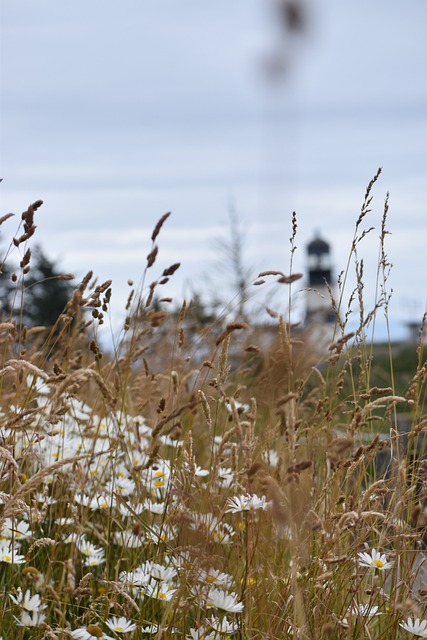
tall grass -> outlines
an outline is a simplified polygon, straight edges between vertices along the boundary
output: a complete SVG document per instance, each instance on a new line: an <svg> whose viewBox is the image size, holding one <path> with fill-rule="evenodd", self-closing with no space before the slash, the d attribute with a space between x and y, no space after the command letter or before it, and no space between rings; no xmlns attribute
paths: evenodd
<svg viewBox="0 0 427 640"><path fill-rule="evenodd" d="M423 635L427 588L423 566L427 468L419 445L427 425L424 403L427 370L421 337L417 349L418 363L402 397L395 392L392 356L383 387L372 384L372 329L379 312L388 316L386 237L387 198L380 226L377 296L372 310L365 309L363 271L358 249L371 228L364 229L378 173L368 187L356 225L347 265L339 279L334 340L326 354L314 350L309 334L293 328L290 315L276 318L275 333L265 348L259 326L236 321L228 324L219 317L207 326L196 323L189 302L173 314L169 299L161 299L161 288L180 266L176 263L149 281L156 268L157 240L168 213L156 224L142 282L132 285L121 332L111 353L102 353L97 329L108 317L112 283L96 284L90 273L79 285L55 328L25 328L5 317L0 327L1 353L0 533L0 634L4 640L83 638L205 638L392 639ZM290 301L297 222L293 215L289 275L268 272L254 282L264 287L279 275ZM26 227L13 245L25 256L37 205L22 219ZM409 415L409 431L403 438L397 430L398 413ZM359 327L349 333L348 320L355 303L359 309ZM348 293L346 284L353 264L356 271L356 288ZM16 284L25 290L25 271L31 264L27 256Z"/></svg>

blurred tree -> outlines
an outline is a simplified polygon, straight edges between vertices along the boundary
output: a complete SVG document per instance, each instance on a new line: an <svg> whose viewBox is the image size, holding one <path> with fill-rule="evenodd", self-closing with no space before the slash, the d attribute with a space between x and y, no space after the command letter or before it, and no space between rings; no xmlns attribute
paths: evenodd
<svg viewBox="0 0 427 640"><path fill-rule="evenodd" d="M74 289L70 282L72 276L60 274L54 262L45 255L40 247L36 247L32 254L27 252L20 264L21 274L11 268L8 263L2 264L0 278L0 289L1 311L4 320L15 319L25 327L42 326L49 328L54 326L70 298Z"/></svg>

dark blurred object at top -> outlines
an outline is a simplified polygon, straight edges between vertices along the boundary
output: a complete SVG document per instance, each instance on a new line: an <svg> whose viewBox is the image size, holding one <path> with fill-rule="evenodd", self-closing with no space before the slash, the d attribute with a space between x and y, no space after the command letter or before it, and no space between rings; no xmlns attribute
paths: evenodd
<svg viewBox="0 0 427 640"><path fill-rule="evenodd" d="M307 7L307 0L275 0L272 4L272 17L274 25L276 27L276 35L272 42L272 49L265 61L265 70L269 78L273 80L280 80L288 73L297 52L297 39L308 34L309 26L309 11Z"/></svg>
<svg viewBox="0 0 427 640"><path fill-rule="evenodd" d="M300 32L304 32L307 24L306 17L306 9L302 2L295 0L280 0L277 4L277 12L285 30Z"/></svg>

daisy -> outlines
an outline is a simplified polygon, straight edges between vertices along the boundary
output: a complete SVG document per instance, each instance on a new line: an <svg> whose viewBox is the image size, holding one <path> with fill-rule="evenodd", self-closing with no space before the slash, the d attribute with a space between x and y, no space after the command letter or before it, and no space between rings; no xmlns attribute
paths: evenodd
<svg viewBox="0 0 427 640"><path fill-rule="evenodd" d="M375 605L365 604L358 604L351 607L350 606L349 613L355 615L365 616L370 618L376 615L381 615L381 612L378 611L379 607Z"/></svg>
<svg viewBox="0 0 427 640"><path fill-rule="evenodd" d="M134 631L137 625L128 620L124 617L119 618L114 616L105 622L111 631L118 633L128 633Z"/></svg>
<svg viewBox="0 0 427 640"><path fill-rule="evenodd" d="M227 400L226 399L224 403L227 409L227 411L231 414L233 411L233 404L238 414L244 413L242 412L247 412L250 410L250 406L247 404L241 403L234 399L231 400L233 401Z"/></svg>
<svg viewBox="0 0 427 640"><path fill-rule="evenodd" d="M234 479L234 475L231 468L226 468L220 467L218 471L217 477L217 481L221 486L226 488L231 486L231 483L232 485ZM222 440L220 437L220 441Z"/></svg>
<svg viewBox="0 0 427 640"><path fill-rule="evenodd" d="M211 538L214 542L225 545L227 544L231 544L233 535L234 536L235 532L231 526L226 523L219 523L217 527L211 532Z"/></svg>
<svg viewBox="0 0 427 640"><path fill-rule="evenodd" d="M139 535L135 534L132 530L126 530L122 531L114 532L113 537L113 542L118 545L129 548L137 548L142 547L145 543L145 538L143 535Z"/></svg>
<svg viewBox="0 0 427 640"><path fill-rule="evenodd" d="M132 467L142 467L148 462L149 458L149 457L145 452L141 452L137 450L134 450L130 455L130 460ZM148 441L146 444L149 445Z"/></svg>
<svg viewBox="0 0 427 640"><path fill-rule="evenodd" d="M166 524L162 526L156 525L158 524L154 524L148 529L146 534L148 539L149 539L157 544L161 542L171 542L177 537L178 533L178 528L172 525Z"/></svg>
<svg viewBox="0 0 427 640"><path fill-rule="evenodd" d="M0 562L5 562L9 564L20 564L25 563L25 557L16 553L14 549L9 545L0 545Z"/></svg>
<svg viewBox="0 0 427 640"><path fill-rule="evenodd" d="M88 541L87 540L83 540L79 539L81 540L77 540L77 546L78 548L84 555L89 556L97 555L103 552L103 550L101 547L97 547Z"/></svg>
<svg viewBox="0 0 427 640"><path fill-rule="evenodd" d="M134 481L128 478L121 478L119 477L106 483L105 488L107 495L111 495L113 493L117 494L121 496L129 496L134 494L136 487Z"/></svg>
<svg viewBox="0 0 427 640"><path fill-rule="evenodd" d="M116 498L112 494L108 495L96 495L91 498L88 505L91 510L115 508L117 503Z"/></svg>
<svg viewBox="0 0 427 640"><path fill-rule="evenodd" d="M199 574L197 580L206 584L213 585L217 585L226 588L230 587L232 585L233 579L229 574L221 572L213 568L209 568L208 572L207 570L201 569Z"/></svg>
<svg viewBox="0 0 427 640"><path fill-rule="evenodd" d="M175 448L179 447L177 446L182 446L183 442L180 440L176 440L167 435L161 435L160 438L162 444Z"/></svg>
<svg viewBox="0 0 427 640"><path fill-rule="evenodd" d="M143 503L143 509L157 515L164 515L167 506L165 502L154 502L147 498L146 498Z"/></svg>
<svg viewBox="0 0 427 640"><path fill-rule="evenodd" d="M399 623L401 627L410 633L419 637L427 638L427 620L421 620L417 618L414 622L411 618L408 618L406 622Z"/></svg>
<svg viewBox="0 0 427 640"><path fill-rule="evenodd" d="M142 633L149 634L154 634L158 633L159 629L159 625L155 624L152 624L141 628Z"/></svg>
<svg viewBox="0 0 427 640"><path fill-rule="evenodd" d="M119 582L120 582L128 586L135 587L141 586L145 584L150 581L151 575L149 569L146 568L145 564L131 571L122 571L119 575Z"/></svg>
<svg viewBox="0 0 427 640"><path fill-rule="evenodd" d="M3 525L2 529L0 533L0 539L5 540L10 540L14 538L16 542L18 540L26 539L32 536L29 523L22 521L14 521L10 518L6 518Z"/></svg>
<svg viewBox="0 0 427 640"><path fill-rule="evenodd" d="M247 494L228 498L226 505L228 507L225 511L225 513L236 513L244 511L256 510L260 509L264 510L270 505L266 501L265 495L260 498L255 494Z"/></svg>
<svg viewBox="0 0 427 640"><path fill-rule="evenodd" d="M169 583L172 580L177 576L177 570L173 567L166 567L157 563L152 563L149 571L151 575L154 579Z"/></svg>
<svg viewBox="0 0 427 640"><path fill-rule="evenodd" d="M171 589L168 584L164 583L154 584L154 585L149 583L144 587L143 591L145 595L152 598L164 601L170 601L177 589Z"/></svg>
<svg viewBox="0 0 427 640"><path fill-rule="evenodd" d="M62 526L73 525L75 522L73 518L69 517L61 517L54 520L55 524L59 525L57 526Z"/></svg>
<svg viewBox="0 0 427 640"><path fill-rule="evenodd" d="M21 591L19 591L16 597L9 593L11 600L17 605L21 607L25 610L29 612L35 613L42 610L46 608L47 605L42 605L40 595L36 594L32 597L30 590L26 590L25 594Z"/></svg>
<svg viewBox="0 0 427 640"><path fill-rule="evenodd" d="M210 471L206 469L201 468L199 465L195 465L195 476L200 477L204 477L208 475L209 475Z"/></svg>
<svg viewBox="0 0 427 640"><path fill-rule="evenodd" d="M118 508L120 513L123 517L134 517L135 515L139 515L143 512L143 508L142 505L133 506L132 504L122 502L118 504Z"/></svg>
<svg viewBox="0 0 427 640"><path fill-rule="evenodd" d="M64 544L75 544L78 546L82 544L87 544L87 542L86 537L82 534L80 534L73 532L69 534L64 536L62 540Z"/></svg>
<svg viewBox="0 0 427 640"><path fill-rule="evenodd" d="M237 594L233 593L229 594L223 591L216 588L211 588L208 594L206 601L206 607L215 607L228 612L233 613L238 613L243 611L244 607L243 603L239 602Z"/></svg>
<svg viewBox="0 0 427 640"><path fill-rule="evenodd" d="M389 569L393 566L393 562L387 561L386 555L378 552L373 548L370 554L366 552L359 552L358 555L360 565L382 571Z"/></svg>
<svg viewBox="0 0 427 640"><path fill-rule="evenodd" d="M239 628L238 623L229 621L226 616L220 620L219 618L212 616L208 621L209 625L218 633L225 634L233 634L237 632Z"/></svg>
<svg viewBox="0 0 427 640"><path fill-rule="evenodd" d="M85 557L83 564L86 566L98 566L106 562L105 553L103 550L101 552L88 556Z"/></svg>
<svg viewBox="0 0 427 640"><path fill-rule="evenodd" d="M21 613L20 618L14 617L16 621L19 626L28 627L36 627L41 625L45 621L46 617L45 613L39 612L32 612L32 614L24 610Z"/></svg>

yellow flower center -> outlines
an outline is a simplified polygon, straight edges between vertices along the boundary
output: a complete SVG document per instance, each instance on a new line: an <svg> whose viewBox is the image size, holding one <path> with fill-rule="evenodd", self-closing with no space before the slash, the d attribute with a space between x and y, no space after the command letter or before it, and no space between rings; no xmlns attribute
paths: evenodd
<svg viewBox="0 0 427 640"><path fill-rule="evenodd" d="M377 559L373 561L373 565L378 568L383 568L385 563L378 559Z"/></svg>
<svg viewBox="0 0 427 640"><path fill-rule="evenodd" d="M161 599L165 599L165 600L167 599L167 595L164 593L159 591L158 594L158 598Z"/></svg>
<svg viewBox="0 0 427 640"><path fill-rule="evenodd" d="M2 558L3 561L10 562L12 561L12 557L9 555L3 555Z"/></svg>
<svg viewBox="0 0 427 640"><path fill-rule="evenodd" d="M164 486L164 481L162 480L157 480L159 481L155 481L153 484L154 487L160 487Z"/></svg>
<svg viewBox="0 0 427 640"><path fill-rule="evenodd" d="M210 575L206 577L206 582L211 583L213 583L217 582L217 579L213 576Z"/></svg>

